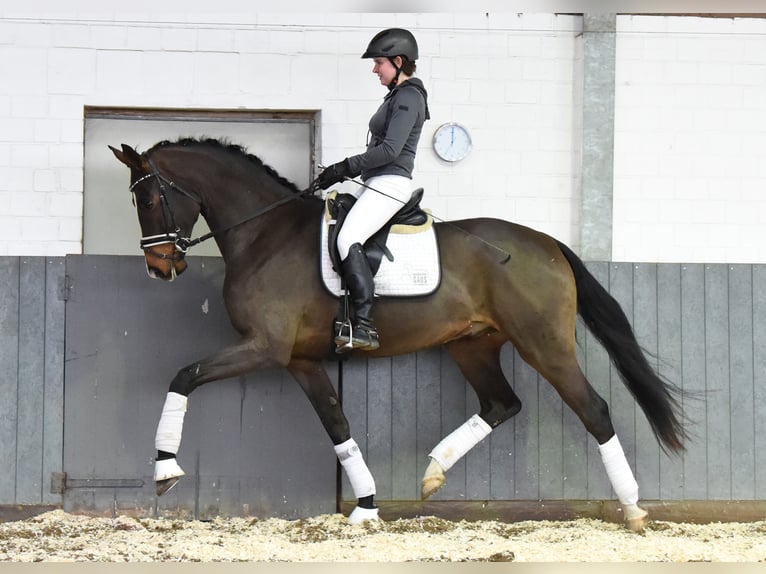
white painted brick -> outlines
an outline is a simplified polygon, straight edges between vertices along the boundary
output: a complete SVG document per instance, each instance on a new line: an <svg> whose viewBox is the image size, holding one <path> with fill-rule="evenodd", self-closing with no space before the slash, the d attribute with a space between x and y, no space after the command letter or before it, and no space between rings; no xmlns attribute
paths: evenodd
<svg viewBox="0 0 766 574"><path fill-rule="evenodd" d="M142 93L143 89L142 83L143 75L142 67L143 53L139 51L129 51L99 50L96 54L96 90L102 94L115 93L129 95L136 95Z"/></svg>
<svg viewBox="0 0 766 574"><path fill-rule="evenodd" d="M49 166L56 168L68 168L81 166L83 161L83 152L82 145L74 143L62 143L48 146L49 160Z"/></svg>
<svg viewBox="0 0 766 574"><path fill-rule="evenodd" d="M290 77L291 60L288 56L261 54L242 54L239 60L239 81L240 89L246 93L277 94L283 94L291 90Z"/></svg>
<svg viewBox="0 0 766 574"><path fill-rule="evenodd" d="M45 169L37 169L34 173L34 191L39 192L43 192L56 191L58 187L58 182L55 170Z"/></svg>
<svg viewBox="0 0 766 574"><path fill-rule="evenodd" d="M33 241L56 241L59 237L59 220L52 218L47 218L42 216L32 217L27 216L25 217L19 217L20 223L20 238Z"/></svg>
<svg viewBox="0 0 766 574"><path fill-rule="evenodd" d="M469 98L471 103L482 104L502 104L505 100L505 90L504 85L492 81L475 79L469 81Z"/></svg>
<svg viewBox="0 0 766 574"><path fill-rule="evenodd" d="M162 49L162 26L143 25L141 26L132 26L128 27L127 34L125 41L125 48L128 50L158 50Z"/></svg>
<svg viewBox="0 0 766 574"><path fill-rule="evenodd" d="M83 192L83 169L81 164L77 167L69 168L63 167L56 170L57 175L59 182L59 191L65 192L70 191Z"/></svg>
<svg viewBox="0 0 766 574"><path fill-rule="evenodd" d="M0 191L22 191L32 189L33 185L33 170L26 168L22 168L10 166L0 166Z"/></svg>
<svg viewBox="0 0 766 574"><path fill-rule="evenodd" d="M26 167L33 167L41 165L46 165L48 162L48 146L44 144L27 144L23 145L18 145L13 147L11 153L11 165L21 168Z"/></svg>
<svg viewBox="0 0 766 574"><path fill-rule="evenodd" d="M72 192L58 192L47 194L46 200L47 202L47 214L56 217L80 217L83 213L83 197L82 193Z"/></svg>
<svg viewBox="0 0 766 574"><path fill-rule="evenodd" d="M489 63L487 58L479 57L460 57L455 59L455 77L458 79L486 80L490 78L489 70Z"/></svg>
<svg viewBox="0 0 766 574"><path fill-rule="evenodd" d="M0 75L3 79L3 91L7 94L36 95L46 93L47 86L47 50L35 48L25 49L19 49L12 47L0 46Z"/></svg>
<svg viewBox="0 0 766 574"><path fill-rule="evenodd" d="M239 92L239 58L238 54L214 53L199 53L194 53L194 68L193 91L196 96L208 94L230 94Z"/></svg>
<svg viewBox="0 0 766 574"><path fill-rule="evenodd" d="M210 52L232 52L235 48L235 34L233 30L223 29L202 29L197 31L197 49L201 51Z"/></svg>
<svg viewBox="0 0 766 574"><path fill-rule="evenodd" d="M732 65L728 62L720 63L710 62L700 63L698 69L697 79L700 84L718 84L727 85L732 82L733 74L733 70Z"/></svg>
<svg viewBox="0 0 766 574"><path fill-rule="evenodd" d="M82 218L81 220L82 211L75 216L71 217L58 217L59 225L57 237L58 241L70 242L71 243L80 243L82 240Z"/></svg>
<svg viewBox="0 0 766 574"><path fill-rule="evenodd" d="M96 64L96 54L93 50L62 48L49 51L47 66L48 74L48 89L51 93L64 94L85 94L92 93L96 85L96 80L94 72Z"/></svg>
<svg viewBox="0 0 766 574"><path fill-rule="evenodd" d="M91 35L89 26L82 24L76 24L59 24L53 27L52 42L52 46L58 48L89 48Z"/></svg>
<svg viewBox="0 0 766 574"><path fill-rule="evenodd" d="M34 122L34 141L39 143L42 142L57 142L61 140L61 120L54 120L36 119Z"/></svg>
<svg viewBox="0 0 766 574"><path fill-rule="evenodd" d="M146 93L175 95L179 93L191 93L194 87L195 59L193 53L176 51L166 52L145 52L140 61L140 67L127 75Z"/></svg>
<svg viewBox="0 0 766 574"><path fill-rule="evenodd" d="M18 239L21 234L21 225L20 220L17 216L0 215L0 241L6 242ZM2 201L3 205L6 205L8 200L8 194L0 191L0 201Z"/></svg>
<svg viewBox="0 0 766 574"><path fill-rule="evenodd" d="M95 24L90 26L90 46L100 50L113 49L124 49L127 43L127 35L128 31L127 26L116 24L104 23L106 24Z"/></svg>
<svg viewBox="0 0 766 574"><path fill-rule="evenodd" d="M23 191L8 193L8 202L4 208L5 212L9 215L18 216L45 214L46 199L44 193L29 192Z"/></svg>

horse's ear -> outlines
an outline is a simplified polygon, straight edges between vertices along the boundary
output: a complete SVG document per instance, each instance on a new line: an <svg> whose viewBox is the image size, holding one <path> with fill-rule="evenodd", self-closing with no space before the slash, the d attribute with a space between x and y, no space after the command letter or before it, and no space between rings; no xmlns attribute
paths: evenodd
<svg viewBox="0 0 766 574"><path fill-rule="evenodd" d="M142 170L143 162L141 155L136 152L133 148L126 144L121 144L122 149L121 151L115 148L110 145L108 146L118 160L129 167L138 170Z"/></svg>

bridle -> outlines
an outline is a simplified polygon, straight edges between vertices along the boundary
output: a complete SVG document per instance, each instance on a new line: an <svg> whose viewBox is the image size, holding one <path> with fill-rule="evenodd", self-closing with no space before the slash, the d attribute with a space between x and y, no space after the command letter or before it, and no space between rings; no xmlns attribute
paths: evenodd
<svg viewBox="0 0 766 574"><path fill-rule="evenodd" d="M130 185L129 191L135 195L135 187L144 181L154 177L158 181L163 220L166 231L160 234L148 236L142 236L140 240L140 247L146 254L150 254L158 258L176 261L183 260L189 248L262 215L279 206L312 193L314 190L310 187L302 192L284 197L270 204L251 215L235 223L220 229L212 231L194 239L180 236L180 228L176 223L173 211L167 199L166 188L171 189L192 200L201 208L203 204L200 199L162 174L151 159L147 157L147 161L153 172L144 175ZM171 255L158 252L151 248L168 243L173 243L176 251Z"/></svg>
<svg viewBox="0 0 766 574"><path fill-rule="evenodd" d="M151 173L145 174L130 185L129 191L134 194L134 204L135 202L135 187L147 179L156 178L158 182L161 208L165 232L157 235L144 236L140 237L140 247L146 253L161 259L168 259L174 261L178 261L183 259L191 243L191 238L180 237L180 227L176 224L173 211L167 199L166 186L189 198L201 207L201 201L190 193L164 176L158 169L151 159L146 159L152 169ZM168 243L173 243L176 251L171 255L159 252L151 248Z"/></svg>

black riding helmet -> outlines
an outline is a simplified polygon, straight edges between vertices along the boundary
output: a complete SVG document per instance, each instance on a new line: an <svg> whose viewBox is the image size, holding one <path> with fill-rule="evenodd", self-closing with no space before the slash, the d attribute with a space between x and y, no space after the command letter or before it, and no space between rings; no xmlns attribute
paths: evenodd
<svg viewBox="0 0 766 574"><path fill-rule="evenodd" d="M412 33L407 30L399 28L390 28L380 32L373 37L361 58L365 59L379 57L386 57L392 64L397 72L395 77L388 88L393 89L397 82L402 69L397 66L394 59L397 55L405 58L414 63L418 58L418 48L416 40Z"/></svg>

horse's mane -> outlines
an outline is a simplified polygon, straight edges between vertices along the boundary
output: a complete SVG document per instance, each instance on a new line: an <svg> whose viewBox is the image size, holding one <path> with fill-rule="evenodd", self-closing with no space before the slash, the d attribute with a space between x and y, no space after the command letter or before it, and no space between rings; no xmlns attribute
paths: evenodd
<svg viewBox="0 0 766 574"><path fill-rule="evenodd" d="M294 183L280 175L275 169L265 163L258 157L247 152L244 146L230 143L227 139L223 138L218 139L212 138L193 138L185 137L174 141L164 140L157 143L145 152L149 154L157 149L169 146L197 147L208 147L223 150L235 156L241 157L263 170L281 184L289 188L296 193L301 193L301 191Z"/></svg>

